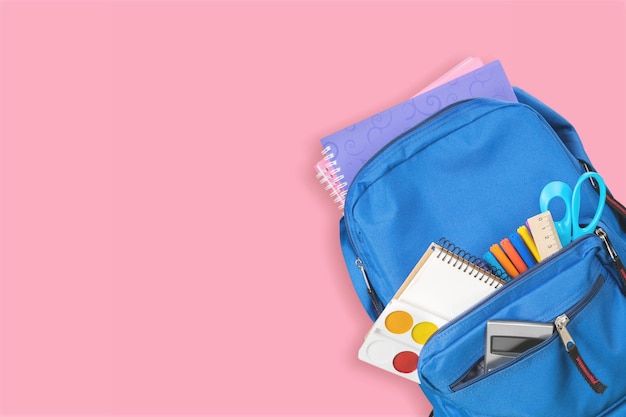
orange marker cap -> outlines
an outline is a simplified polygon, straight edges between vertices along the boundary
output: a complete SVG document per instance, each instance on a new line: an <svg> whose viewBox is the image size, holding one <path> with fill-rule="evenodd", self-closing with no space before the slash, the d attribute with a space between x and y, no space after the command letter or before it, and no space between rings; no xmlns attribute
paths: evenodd
<svg viewBox="0 0 626 417"><path fill-rule="evenodd" d="M500 245L504 251L519 273L525 272L528 268L527 266L513 245L507 237L500 242Z"/></svg>
<svg viewBox="0 0 626 417"><path fill-rule="evenodd" d="M495 256L499 263L500 263L507 273L507 274L513 278L519 275L518 271L502 249L498 244L493 244L490 248L490 252Z"/></svg>

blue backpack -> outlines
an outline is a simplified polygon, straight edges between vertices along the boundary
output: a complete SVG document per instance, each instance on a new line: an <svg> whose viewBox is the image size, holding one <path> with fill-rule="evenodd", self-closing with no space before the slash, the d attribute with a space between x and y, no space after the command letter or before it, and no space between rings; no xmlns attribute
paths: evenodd
<svg viewBox="0 0 626 417"><path fill-rule="evenodd" d="M444 236L470 253L483 254L493 243L515 231L519 224L539 212L539 194L546 184L557 179L573 185L583 173L595 171L573 127L557 113L522 90L514 88L518 103L478 98L453 104L393 140L364 165L349 187L340 226L341 249L355 289L371 320L375 320L403 283L428 245ZM605 208L595 231L577 239L549 259L539 263L439 329L422 347L417 370L422 390L432 404L435 416L626 416L626 324L626 271L620 260L626 258L626 209L608 193ZM565 316L564 332L555 332L551 337L490 372L480 372L485 356L485 325L488 320L510 320L551 323ZM584 186L581 197L580 224L589 224L596 211L598 195L591 180Z"/></svg>

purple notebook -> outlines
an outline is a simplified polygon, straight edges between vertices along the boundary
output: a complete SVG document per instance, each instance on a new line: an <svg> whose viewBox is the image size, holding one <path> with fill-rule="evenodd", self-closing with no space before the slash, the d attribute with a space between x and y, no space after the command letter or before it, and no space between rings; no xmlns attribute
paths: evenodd
<svg viewBox="0 0 626 417"><path fill-rule="evenodd" d="M410 99L391 108L359 122L347 128L321 139L324 154L340 179L342 187L346 191L357 173L367 160L390 141L441 109L460 100L479 97L499 99L514 102L518 101L499 61L492 62L442 85Z"/></svg>

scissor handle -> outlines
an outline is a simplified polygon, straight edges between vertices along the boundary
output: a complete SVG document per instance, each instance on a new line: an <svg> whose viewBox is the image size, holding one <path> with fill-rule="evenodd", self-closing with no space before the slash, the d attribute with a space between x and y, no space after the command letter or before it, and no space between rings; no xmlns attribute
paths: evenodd
<svg viewBox="0 0 626 417"><path fill-rule="evenodd" d="M561 181L553 181L545 185L541 192L539 201L541 213L549 209L549 204L554 198L558 198L562 199L565 205L565 213L562 219L559 220L553 219L555 226L557 232L562 245L564 246L572 241L572 191L569 185Z"/></svg>
<svg viewBox="0 0 626 417"><path fill-rule="evenodd" d="M580 176L573 191L572 198L572 239L575 239L585 234L593 233L599 221L604 209L606 196L606 186L604 181L600 175L594 172L586 172ZM583 182L592 177L598 182L599 201L593 218L587 226L581 228L579 223L581 190Z"/></svg>

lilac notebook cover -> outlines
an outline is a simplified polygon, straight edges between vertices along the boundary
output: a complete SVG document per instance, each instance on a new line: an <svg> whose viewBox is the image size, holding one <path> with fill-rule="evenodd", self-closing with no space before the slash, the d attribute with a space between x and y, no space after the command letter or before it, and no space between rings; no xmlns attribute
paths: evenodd
<svg viewBox="0 0 626 417"><path fill-rule="evenodd" d="M424 93L410 99L391 108L359 122L347 128L321 139L322 146L330 161L335 161L345 189L349 187L356 174L368 159L390 141L433 114L447 106L461 100L481 97L516 102L516 97L499 61L494 61L488 64Z"/></svg>

